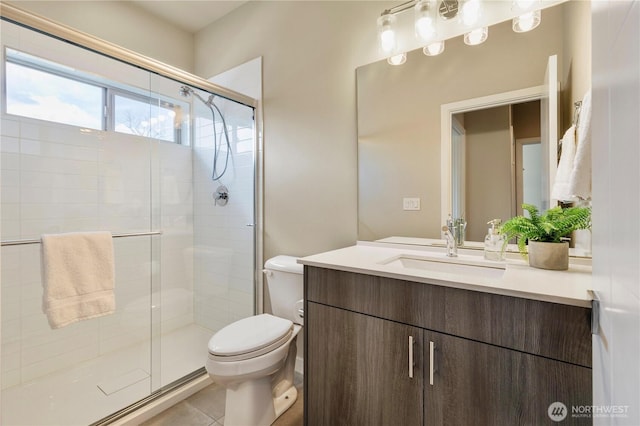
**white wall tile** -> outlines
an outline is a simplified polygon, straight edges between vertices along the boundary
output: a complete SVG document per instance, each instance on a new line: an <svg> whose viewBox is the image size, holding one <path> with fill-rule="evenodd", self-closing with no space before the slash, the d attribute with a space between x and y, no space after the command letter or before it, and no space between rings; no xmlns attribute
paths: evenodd
<svg viewBox="0 0 640 426"><path fill-rule="evenodd" d="M5 136L19 137L20 131L20 125L19 120L7 117L3 117L0 121L0 135Z"/></svg>
<svg viewBox="0 0 640 426"><path fill-rule="evenodd" d="M1 163L1 167L3 171L8 170L20 170L20 156L15 153L3 153L0 157Z"/></svg>
<svg viewBox="0 0 640 426"><path fill-rule="evenodd" d="M0 143L0 152L5 153L20 153L20 143L17 137L6 136L2 135Z"/></svg>

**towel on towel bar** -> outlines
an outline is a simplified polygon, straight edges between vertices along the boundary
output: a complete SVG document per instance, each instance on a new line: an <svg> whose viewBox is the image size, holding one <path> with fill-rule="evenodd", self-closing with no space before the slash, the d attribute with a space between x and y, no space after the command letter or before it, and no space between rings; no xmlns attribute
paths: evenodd
<svg viewBox="0 0 640 426"><path fill-rule="evenodd" d="M114 262L112 236L110 232L89 232L87 233L74 233L42 235L42 275L44 291L43 300L43 308L52 329L56 329L81 320L102 316L115 312L114 277Z"/></svg>

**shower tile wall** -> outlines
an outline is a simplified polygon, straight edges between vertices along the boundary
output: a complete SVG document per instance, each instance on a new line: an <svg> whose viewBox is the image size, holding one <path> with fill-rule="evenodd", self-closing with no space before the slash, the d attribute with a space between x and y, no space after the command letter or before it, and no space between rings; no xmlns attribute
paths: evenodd
<svg viewBox="0 0 640 426"><path fill-rule="evenodd" d="M196 323L215 331L234 321L254 314L254 228L250 225L254 224L254 170L253 119L251 109L218 98L214 101L221 109L226 118L232 150L227 173L217 183L211 180L214 151L213 132L210 112L195 104L198 118L194 126L195 135L193 172L194 176L194 226L197 231L194 235L194 256L195 317ZM229 189L229 201L226 207L214 204L213 195L221 183ZM227 148L223 146L218 156L224 158ZM221 123L216 123L217 128L220 133ZM218 162L220 170L223 161Z"/></svg>
<svg viewBox="0 0 640 426"><path fill-rule="evenodd" d="M150 338L151 304L150 296L152 274L162 273L162 303L161 328L163 333L193 322L191 263L188 253L193 239L191 148L163 142L150 143L148 139L128 135L100 132L85 133L74 127L40 122L35 120L3 117L1 131L1 160L2 239L38 238L45 233L105 230L115 233L149 231L152 207L162 212L160 222L163 233L160 253L153 259L150 254L150 236L114 239L116 279L116 314L51 330L41 308L40 245L10 246L2 248L2 387L7 388L75 365L79 363ZM149 346L139 354L149 368ZM152 182L153 164L163 178ZM152 200L152 190L157 186L162 200ZM156 294L161 286L155 285Z"/></svg>

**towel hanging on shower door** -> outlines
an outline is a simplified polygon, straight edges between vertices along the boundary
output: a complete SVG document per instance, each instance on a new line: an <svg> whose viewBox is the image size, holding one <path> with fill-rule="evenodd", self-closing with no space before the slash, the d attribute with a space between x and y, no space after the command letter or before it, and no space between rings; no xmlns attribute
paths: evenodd
<svg viewBox="0 0 640 426"><path fill-rule="evenodd" d="M56 329L79 321L109 314L115 312L115 301L114 286L115 280L112 235L108 232L89 232L85 233L74 233L42 235L42 256L43 310L47 316L51 328Z"/></svg>

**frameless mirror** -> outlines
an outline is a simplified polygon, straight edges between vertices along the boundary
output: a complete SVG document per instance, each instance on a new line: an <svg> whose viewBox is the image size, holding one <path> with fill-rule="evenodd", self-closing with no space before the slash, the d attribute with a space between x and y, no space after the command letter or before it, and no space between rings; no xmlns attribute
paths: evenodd
<svg viewBox="0 0 640 426"><path fill-rule="evenodd" d="M409 52L405 65L392 66L383 60L358 68L357 75L359 197L358 202L359 240L376 240L394 236L440 239L443 218L454 210L454 195L458 193L457 208L461 208L468 223L467 241L482 241L488 220L495 218L505 220L517 213L523 197L536 196L544 209L549 205L549 180L557 160L557 153L553 147L557 139L544 147L544 117L541 111L545 102L545 74L550 57L557 56L559 91L556 136L571 125L574 100L580 100L590 86L590 3L581 1L569 1L542 11L542 21L539 27L528 33L514 33L510 21L490 26L488 41L478 46L466 46L461 36L446 41L445 52L435 57L424 56L421 49ZM460 131L474 134L467 144L464 168L456 158L450 131L457 126ZM526 96L498 102L490 100L514 93L526 93ZM506 134L506 142L497 143L497 133ZM500 127L493 127L493 121L501 121ZM523 113L527 118L521 125ZM537 156L528 154L537 150Z"/></svg>

